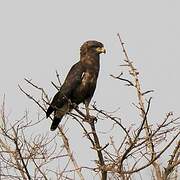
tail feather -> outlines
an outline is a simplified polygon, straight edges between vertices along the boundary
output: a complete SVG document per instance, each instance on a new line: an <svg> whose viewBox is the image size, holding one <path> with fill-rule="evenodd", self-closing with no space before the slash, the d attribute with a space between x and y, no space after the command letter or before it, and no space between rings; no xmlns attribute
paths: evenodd
<svg viewBox="0 0 180 180"><path fill-rule="evenodd" d="M53 131L57 128L62 119L63 115L62 117L54 117L50 130Z"/></svg>
<svg viewBox="0 0 180 180"><path fill-rule="evenodd" d="M57 109L54 109L49 107L48 112L47 110L47 114L48 116L50 112L50 115L54 110L54 118L50 129L52 130L50 131L54 131L58 126L61 121L61 120L66 113L72 110L68 108L70 107L69 106L67 102L66 104L64 104L61 108Z"/></svg>
<svg viewBox="0 0 180 180"><path fill-rule="evenodd" d="M50 105L48 109L47 108L46 117L47 119L50 115L55 109Z"/></svg>

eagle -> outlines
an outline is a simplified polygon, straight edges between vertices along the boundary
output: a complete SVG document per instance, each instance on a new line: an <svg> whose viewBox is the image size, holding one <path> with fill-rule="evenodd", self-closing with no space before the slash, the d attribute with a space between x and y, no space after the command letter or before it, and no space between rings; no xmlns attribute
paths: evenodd
<svg viewBox="0 0 180 180"><path fill-rule="evenodd" d="M46 117L48 118L54 111L54 116L51 127L51 131L54 131L58 126L62 119L64 115L73 110L74 105L78 106L81 103L85 103L86 115L88 119L90 117L89 110L89 104L92 98L95 91L100 67L100 54L102 53L106 53L106 51L103 44L100 42L93 40L89 40L91 41L86 41L80 48L80 61L73 65L70 70L64 82L60 88L60 89L55 95L46 112Z"/></svg>

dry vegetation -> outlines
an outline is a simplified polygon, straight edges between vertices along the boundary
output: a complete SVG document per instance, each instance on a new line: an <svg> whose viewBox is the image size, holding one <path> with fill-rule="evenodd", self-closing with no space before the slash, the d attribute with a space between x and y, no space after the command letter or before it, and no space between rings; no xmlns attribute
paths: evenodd
<svg viewBox="0 0 180 180"><path fill-rule="evenodd" d="M70 136L68 139L65 130L67 125L61 124L53 137L50 131L45 135L38 131L35 135L30 135L29 131L44 120L41 116L35 121L31 121L26 112L21 119L11 124L5 114L5 107L4 102L1 109L1 114L3 122L3 126L1 127L0 142L0 179L52 179L86 179L86 171L91 171L92 176L87 179L100 179L104 180L109 179L117 179L130 180L138 177L140 179L144 171L148 171L152 172L152 176L147 179L163 180L170 179L178 180L179 167L180 161L180 128L179 117L174 117L172 112L168 112L159 124L151 124L148 120L148 116L151 109L151 104L152 98L150 97L152 90L142 91L139 77L139 73L134 64L129 58L127 52L119 34L118 36L125 58L124 62L121 66L125 66L126 70L118 76L110 75L119 83L124 83L130 88L134 88L136 93L137 103L133 106L139 110L139 124L136 126L124 125L121 117L114 116L114 113L110 113L93 104L92 108L96 115L96 121L84 122L85 118L84 112L80 109L76 108L69 116L78 122L80 130L84 132L86 138L91 144L92 151L96 153L97 157L93 167L83 166L79 164L73 154L73 148L69 143ZM101 145L101 139L96 128L97 123L103 120L108 120L109 124L123 133L118 142L114 140L113 133L113 128L106 145ZM40 93L40 97L36 98L19 86L21 92L38 105L41 110L45 112L50 101L46 92L41 88L28 79L24 79L28 84ZM168 152L168 156L166 159L167 161L165 165L161 163L161 158ZM64 166L59 166L59 161L64 162ZM55 88L59 89L58 86L52 83ZM57 78L60 84L59 76L57 72Z"/></svg>

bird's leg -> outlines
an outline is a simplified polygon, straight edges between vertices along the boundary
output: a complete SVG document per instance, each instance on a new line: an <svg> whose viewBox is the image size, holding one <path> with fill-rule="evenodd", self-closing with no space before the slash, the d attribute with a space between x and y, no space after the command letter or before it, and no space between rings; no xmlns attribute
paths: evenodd
<svg viewBox="0 0 180 180"><path fill-rule="evenodd" d="M86 118L89 119L90 118L89 107L89 102L87 101L85 101L85 105L86 113Z"/></svg>
<svg viewBox="0 0 180 180"><path fill-rule="evenodd" d="M96 121L97 121L96 117L92 116L90 116L89 109L89 101L85 101L85 102L86 116L85 121L88 121L90 123Z"/></svg>

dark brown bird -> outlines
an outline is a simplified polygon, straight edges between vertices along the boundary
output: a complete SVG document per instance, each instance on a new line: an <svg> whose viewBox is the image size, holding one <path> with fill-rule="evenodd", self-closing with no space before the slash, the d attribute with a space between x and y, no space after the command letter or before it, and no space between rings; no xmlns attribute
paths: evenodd
<svg viewBox="0 0 180 180"><path fill-rule="evenodd" d="M100 66L100 54L106 52L104 47L103 44L97 41L87 41L81 46L80 51L80 61L73 65L68 74L63 84L60 89L54 97L46 113L46 115L47 119L54 110L54 118L52 123L51 128L52 131L56 129L61 120L66 113L70 112L73 108L72 104L80 105L78 104L83 103L85 104L86 112L87 117L89 117L89 104L91 100L95 90Z"/></svg>

